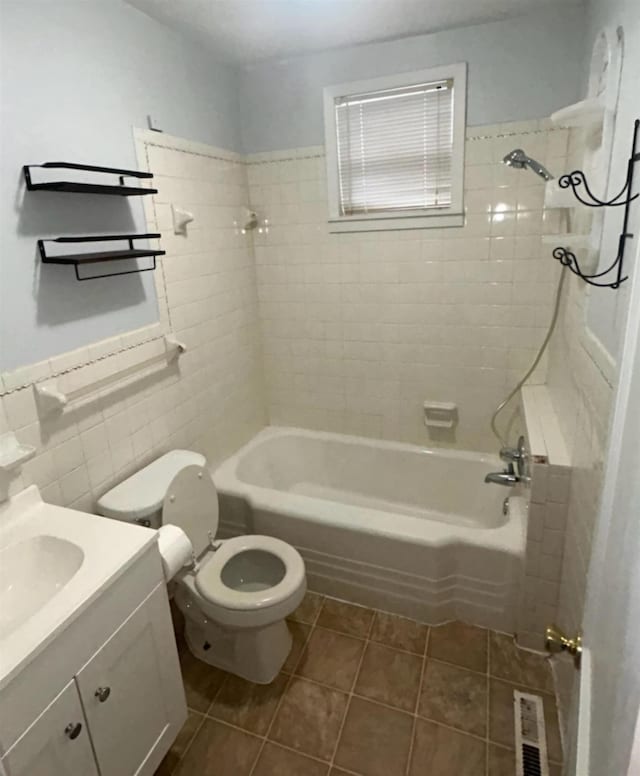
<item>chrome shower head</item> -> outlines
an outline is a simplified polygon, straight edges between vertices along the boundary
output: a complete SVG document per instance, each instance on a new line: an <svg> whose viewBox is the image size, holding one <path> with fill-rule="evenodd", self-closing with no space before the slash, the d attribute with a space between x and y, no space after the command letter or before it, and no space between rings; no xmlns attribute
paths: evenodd
<svg viewBox="0 0 640 776"><path fill-rule="evenodd" d="M518 148L511 151L503 158L503 163L515 169L523 169L528 168L546 181L552 180L554 176L539 162L527 155L523 149Z"/></svg>

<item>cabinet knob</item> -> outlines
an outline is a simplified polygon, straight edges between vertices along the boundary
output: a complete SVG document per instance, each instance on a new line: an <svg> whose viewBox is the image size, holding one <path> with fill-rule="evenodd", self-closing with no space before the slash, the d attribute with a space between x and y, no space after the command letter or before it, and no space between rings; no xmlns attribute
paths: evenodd
<svg viewBox="0 0 640 776"><path fill-rule="evenodd" d="M82 724L78 722L79 723L69 723L66 727L64 732L69 739L74 740L80 735L82 728Z"/></svg>
<svg viewBox="0 0 640 776"><path fill-rule="evenodd" d="M104 703L109 697L111 692L110 687L98 687L95 693L95 697L100 701L98 702Z"/></svg>

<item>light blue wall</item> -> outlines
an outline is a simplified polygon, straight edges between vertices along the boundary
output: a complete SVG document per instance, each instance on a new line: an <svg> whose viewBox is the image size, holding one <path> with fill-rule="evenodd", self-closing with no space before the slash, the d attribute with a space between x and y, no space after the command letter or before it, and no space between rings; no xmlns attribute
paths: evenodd
<svg viewBox="0 0 640 776"><path fill-rule="evenodd" d="M52 266L41 268L36 258L36 238L51 236L146 231L140 199L23 191L21 164L56 160L75 161L128 168L137 166L131 127L145 127L148 113L165 132L237 150L239 141L235 73L198 47L119 0L0 0L1 95L0 218L0 372L26 364L153 322L158 315L151 273L78 283L71 268Z"/></svg>
<svg viewBox="0 0 640 776"><path fill-rule="evenodd" d="M322 90L325 85L463 61L469 62L468 121L471 125L537 118L549 115L552 111L577 99L583 55L584 11L578 7L561 10L550 9L533 16L446 31L395 41L334 50L281 62L262 63L245 70L241 77L240 105L243 146L249 152L274 150L323 144Z"/></svg>

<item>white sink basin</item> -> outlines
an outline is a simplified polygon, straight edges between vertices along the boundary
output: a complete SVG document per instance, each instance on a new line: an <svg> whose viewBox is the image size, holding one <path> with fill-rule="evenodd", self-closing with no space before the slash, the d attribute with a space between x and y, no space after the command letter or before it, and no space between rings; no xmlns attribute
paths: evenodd
<svg viewBox="0 0 640 776"><path fill-rule="evenodd" d="M0 503L0 691L65 628L69 625L138 557L157 541L156 531L44 503L37 488L31 486L7 501Z"/></svg>
<svg viewBox="0 0 640 776"><path fill-rule="evenodd" d="M0 550L0 641L5 638L48 603L73 577L81 567L84 559L84 552L80 547L67 539L46 535L30 537L10 545Z"/></svg>

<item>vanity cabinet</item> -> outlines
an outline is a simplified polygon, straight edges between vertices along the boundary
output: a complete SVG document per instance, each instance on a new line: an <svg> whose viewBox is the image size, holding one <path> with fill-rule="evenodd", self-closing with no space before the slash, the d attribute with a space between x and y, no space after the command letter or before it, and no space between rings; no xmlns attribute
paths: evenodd
<svg viewBox="0 0 640 776"><path fill-rule="evenodd" d="M171 723L175 699L183 694L181 680L172 661L167 660L163 648L162 616L166 598L164 585L155 591L149 599L130 616L116 632L79 672L76 679L101 776L120 776L138 773L141 766L158 750L166 751L174 741L175 732Z"/></svg>
<svg viewBox="0 0 640 776"><path fill-rule="evenodd" d="M1 761L8 776L99 776L75 682L72 679Z"/></svg>
<svg viewBox="0 0 640 776"><path fill-rule="evenodd" d="M155 548L133 568L48 648L0 696L0 772L10 776L152 776L186 720L186 705L165 585Z"/></svg>

